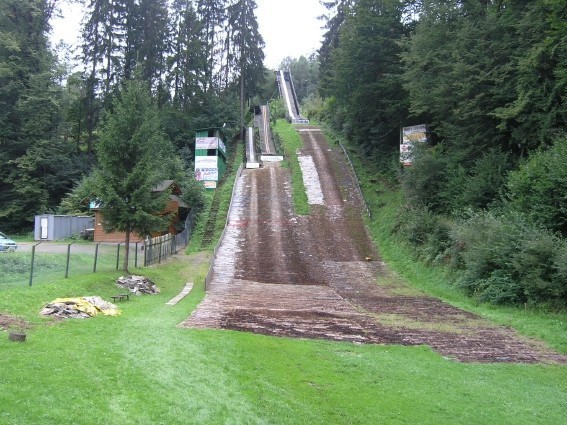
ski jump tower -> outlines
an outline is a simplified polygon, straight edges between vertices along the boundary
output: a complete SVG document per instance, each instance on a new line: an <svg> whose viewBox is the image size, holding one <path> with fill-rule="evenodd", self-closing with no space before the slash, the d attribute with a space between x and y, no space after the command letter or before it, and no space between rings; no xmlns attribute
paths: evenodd
<svg viewBox="0 0 567 425"><path fill-rule="evenodd" d="M279 70L281 71L277 71L277 80L280 96L283 98L286 105L288 118L292 124L309 124L309 120L301 116L299 105L293 83L292 77L290 71Z"/></svg>

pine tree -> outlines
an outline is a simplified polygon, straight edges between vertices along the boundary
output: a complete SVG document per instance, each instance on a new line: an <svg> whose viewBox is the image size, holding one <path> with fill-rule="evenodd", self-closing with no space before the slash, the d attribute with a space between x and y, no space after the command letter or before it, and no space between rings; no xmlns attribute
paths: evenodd
<svg viewBox="0 0 567 425"><path fill-rule="evenodd" d="M99 97L102 89L104 96L108 96L112 85L117 73L114 67L118 60L118 45L115 34L120 34L115 25L116 13L114 9L114 2L107 0L89 0L87 7L87 19L82 28L82 60L85 66L86 78L86 89L85 95L86 111L87 151L89 155L94 156L95 131L99 121L103 102Z"/></svg>
<svg viewBox="0 0 567 425"><path fill-rule="evenodd" d="M131 79L133 70L139 67L141 74L141 78L152 83L152 87L156 87L161 80L166 67L165 61L167 50L169 16L167 0L140 0L136 2L129 3L124 22L124 69L123 78Z"/></svg>
<svg viewBox="0 0 567 425"><path fill-rule="evenodd" d="M205 74L204 83L204 91L207 92L215 87L214 80L215 69L219 67L221 62L220 55L222 51L222 41L221 34L226 22L226 12L228 0L197 0L196 12L202 25L202 39L204 42L204 54L206 58L206 65L204 69Z"/></svg>
<svg viewBox="0 0 567 425"><path fill-rule="evenodd" d="M230 6L228 12L229 17L228 22L231 29L231 38L234 49L233 57L235 66L234 73L238 75L240 91L240 106L241 114L240 118L241 138L243 140L245 100L251 96L256 91L263 76L264 67L263 66L264 55L263 51L264 43L263 39L258 30L258 23L254 12L257 7L255 0L238 0Z"/></svg>
<svg viewBox="0 0 567 425"><path fill-rule="evenodd" d="M173 103L182 113L187 113L191 104L204 90L206 84L205 75L206 57L204 53L206 44L201 40L202 24L198 19L191 0L175 0L173 4L170 45L170 55L167 62L168 66L167 82L173 95Z"/></svg>
<svg viewBox="0 0 567 425"><path fill-rule="evenodd" d="M331 58L334 50L339 47L340 31L349 13L350 9L356 0L320 0L320 2L329 12L330 16L320 17L326 20L325 25L326 32L325 32L321 46L319 49L320 77L319 75L320 82L319 91L322 97L326 97L331 95L331 90L327 87L332 74Z"/></svg>
<svg viewBox="0 0 567 425"><path fill-rule="evenodd" d="M163 135L157 108L152 101L147 84L137 80L130 80L124 85L111 113L107 117L100 131L100 138L97 149L99 166L93 175L91 183L92 191L101 204L101 210L104 217L104 226L107 231L122 231L126 233L126 251L123 269L128 270L128 249L132 232L145 236L166 226L166 218L159 216L167 201L167 193L157 195L153 190L167 175L166 164L171 163L172 150L171 145Z"/></svg>
<svg viewBox="0 0 567 425"><path fill-rule="evenodd" d="M402 68L399 56L401 51L399 42L405 31L402 21L402 3L396 0L358 0L353 6L341 27L339 45L333 50L329 72L326 78L327 93L336 99L336 107L344 122L337 123L343 129L347 129L347 136L351 137L366 150L374 150L389 151L397 147L399 140L399 129L407 115L407 97L402 87Z"/></svg>
<svg viewBox="0 0 567 425"><path fill-rule="evenodd" d="M42 157L36 147L40 145L47 146L55 138L61 117L58 97L59 90L54 81L54 56L48 51L47 37L49 22L55 6L55 1L37 0L2 0L0 4L0 27L2 31L0 39L0 118L0 227L9 231L19 231L31 225L34 214L47 209L53 205L50 201L53 189L48 187L41 168Z"/></svg>

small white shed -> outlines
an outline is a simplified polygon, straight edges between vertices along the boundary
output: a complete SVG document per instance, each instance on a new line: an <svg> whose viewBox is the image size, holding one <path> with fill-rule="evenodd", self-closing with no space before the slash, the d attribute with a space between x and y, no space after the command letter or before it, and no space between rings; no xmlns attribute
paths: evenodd
<svg viewBox="0 0 567 425"><path fill-rule="evenodd" d="M63 239L80 234L87 229L94 229L94 217L88 216L49 215L49 214L35 216L34 240L45 240L50 241Z"/></svg>

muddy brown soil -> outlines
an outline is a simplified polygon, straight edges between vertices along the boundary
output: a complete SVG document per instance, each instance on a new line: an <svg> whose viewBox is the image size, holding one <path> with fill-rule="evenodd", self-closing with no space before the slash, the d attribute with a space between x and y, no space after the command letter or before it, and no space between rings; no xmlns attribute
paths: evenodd
<svg viewBox="0 0 567 425"><path fill-rule="evenodd" d="M213 262L213 272L204 301L182 325L186 327L229 329L278 336L312 338L363 343L414 345L427 344L445 357L465 362L512 362L535 363L567 362L567 358L544 347L542 343L522 337L511 329L495 325L478 316L452 306L409 287L383 263L365 228L362 216L363 206L353 177L341 151L329 145L319 128L298 128L305 146L299 154L313 158L323 197L322 205L312 205L310 216L296 216L293 211L289 171L278 163L266 163L262 169L244 170L238 181L225 235Z"/></svg>
<svg viewBox="0 0 567 425"><path fill-rule="evenodd" d="M21 329L27 329L32 326L26 321L20 318L5 314L0 313L0 330Z"/></svg>

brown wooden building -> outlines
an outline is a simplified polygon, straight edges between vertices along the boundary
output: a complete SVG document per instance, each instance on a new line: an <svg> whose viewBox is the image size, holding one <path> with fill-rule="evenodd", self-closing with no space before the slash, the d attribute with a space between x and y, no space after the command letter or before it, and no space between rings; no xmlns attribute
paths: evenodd
<svg viewBox="0 0 567 425"><path fill-rule="evenodd" d="M180 227L188 213L190 208L186 203L179 198L181 191L178 185L172 180L165 180L152 190L157 193L170 190L170 197L166 206L161 213L163 215L172 213L172 218L167 228L160 232L155 232L150 236L154 237L164 235L169 233L176 234L182 230ZM104 219L102 212L96 208L91 208L95 213L94 242L106 242L117 243L125 241L125 232L106 232L103 225ZM143 242L144 237L133 233L130 238L131 242Z"/></svg>

